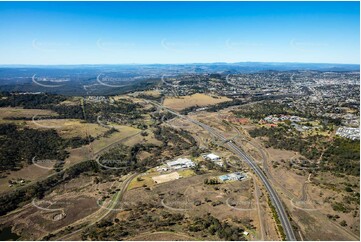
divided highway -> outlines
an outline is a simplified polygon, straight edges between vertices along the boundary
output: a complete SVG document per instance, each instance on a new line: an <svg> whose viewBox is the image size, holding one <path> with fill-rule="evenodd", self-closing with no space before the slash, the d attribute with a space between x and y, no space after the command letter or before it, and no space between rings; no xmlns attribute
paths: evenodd
<svg viewBox="0 0 361 242"><path fill-rule="evenodd" d="M201 127L216 137L224 142L226 147L237 155L243 160L252 168L255 173L261 180L265 186L270 196L271 201L275 207L285 233L287 240L293 241L297 240L293 231L292 226L289 220L284 207L276 192L268 181L267 178L259 166L240 148L231 141L226 139L225 137L214 129L209 126L198 121L187 117L176 112L163 106L158 103L152 101L146 100L145 101L163 109L179 117L187 120Z"/></svg>

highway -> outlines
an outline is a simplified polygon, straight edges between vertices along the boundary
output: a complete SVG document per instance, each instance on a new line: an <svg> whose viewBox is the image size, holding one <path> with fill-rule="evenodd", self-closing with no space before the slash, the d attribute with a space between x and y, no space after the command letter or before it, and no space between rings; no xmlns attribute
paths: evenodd
<svg viewBox="0 0 361 242"><path fill-rule="evenodd" d="M163 109L179 117L187 120L201 127L217 138L224 142L225 147L226 147L237 155L249 165L258 177L259 177L266 188L269 194L271 201L275 207L279 218L281 222L287 240L291 241L295 241L297 240L293 231L292 226L289 220L284 207L276 192L271 185L267 179L265 175L259 166L240 148L231 141L226 139L225 137L214 129L209 126L198 121L182 115L155 102L147 100L145 101Z"/></svg>

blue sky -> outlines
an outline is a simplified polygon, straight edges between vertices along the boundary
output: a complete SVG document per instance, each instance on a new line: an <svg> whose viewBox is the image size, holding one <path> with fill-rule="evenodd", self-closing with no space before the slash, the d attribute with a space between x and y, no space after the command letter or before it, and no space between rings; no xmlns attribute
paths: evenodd
<svg viewBox="0 0 361 242"><path fill-rule="evenodd" d="M272 62L359 63L360 43L359 2L60 2L0 2L0 64L113 64L136 63L178 63L211 62L240 62L251 61Z"/></svg>

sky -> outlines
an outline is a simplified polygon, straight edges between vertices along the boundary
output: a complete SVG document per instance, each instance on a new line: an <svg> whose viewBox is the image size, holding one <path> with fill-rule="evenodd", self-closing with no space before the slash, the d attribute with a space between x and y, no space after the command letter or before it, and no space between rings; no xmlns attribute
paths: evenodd
<svg viewBox="0 0 361 242"><path fill-rule="evenodd" d="M0 64L54 65L59 64L108 64L199 63L222 62L292 62L315 63L339 63L360 64L360 2L0 2Z"/></svg>

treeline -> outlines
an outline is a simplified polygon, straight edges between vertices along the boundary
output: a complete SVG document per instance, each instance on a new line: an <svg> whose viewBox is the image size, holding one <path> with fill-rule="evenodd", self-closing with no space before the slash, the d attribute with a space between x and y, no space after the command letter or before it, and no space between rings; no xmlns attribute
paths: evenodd
<svg viewBox="0 0 361 242"><path fill-rule="evenodd" d="M245 104L246 102L240 99L234 99L231 101L223 102L221 103L209 106L209 109L208 107L207 111L212 112L216 112L223 109L234 106Z"/></svg>
<svg viewBox="0 0 361 242"><path fill-rule="evenodd" d="M58 160L65 160L68 156L67 147L76 148L89 144L94 141L94 137L88 136L83 138L78 136L67 139L61 138L54 129L45 129L45 130L25 128L19 128L17 125L9 123L0 124L0 171L15 170L21 169L26 164L31 164L33 159L39 160L43 159Z"/></svg>
<svg viewBox="0 0 361 242"><path fill-rule="evenodd" d="M85 172L91 171L98 172L99 168L97 163L93 161L86 161L74 165L68 168L63 171L56 173L49 177L41 181L16 189L16 190L1 194L0 199L0 215L3 215L21 206L25 203L35 198L40 199L44 197L44 195L52 191L53 188L62 183L70 180L76 177Z"/></svg>
<svg viewBox="0 0 361 242"><path fill-rule="evenodd" d="M233 106L235 106L245 104L245 101L238 99L234 99L231 101L223 102L218 104L212 105L207 106L207 111L210 112L216 112L223 109ZM193 106L186 108L179 112L183 115L187 115L188 113L196 111L196 109L200 108L200 106L196 105L197 106Z"/></svg>
<svg viewBox="0 0 361 242"><path fill-rule="evenodd" d="M0 124L0 171L11 170L18 169L22 167L23 162L27 163L31 163L33 158L40 159L49 159L64 160L68 154L65 150L66 140L60 137L55 130L41 130L25 128L20 130L15 124Z"/></svg>
<svg viewBox="0 0 361 242"><path fill-rule="evenodd" d="M20 107L18 106L28 109L42 109L48 105L51 104L57 104L61 102L66 100L66 97L60 95L52 94L47 94L43 93L39 94L25 94L13 93L5 92L0 94L2 95L0 96L5 97L0 99L0 107Z"/></svg>

